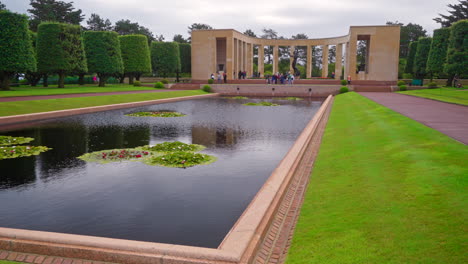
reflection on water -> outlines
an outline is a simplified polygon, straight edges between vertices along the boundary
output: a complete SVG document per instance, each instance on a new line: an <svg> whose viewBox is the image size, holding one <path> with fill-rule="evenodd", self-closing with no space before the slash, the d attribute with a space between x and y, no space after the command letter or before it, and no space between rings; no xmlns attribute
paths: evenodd
<svg viewBox="0 0 468 264"><path fill-rule="evenodd" d="M292 102L283 101L281 107L257 107L241 106L247 101L218 98L188 101L82 115L59 119L12 131L5 131L0 134L35 137L33 144L47 146L53 149L38 156L6 160L0 160L0 211L5 213L0 214L0 226L48 231L210 247L217 247L261 186L280 161L321 103L308 101ZM107 149L128 148L174 140L205 145L207 149L203 152L216 156L218 161L210 165L179 169L149 166L138 162L125 162L105 164L86 163L76 158L85 153ZM156 111L161 109L182 112L188 116L176 118L129 117L124 114L140 111Z"/></svg>

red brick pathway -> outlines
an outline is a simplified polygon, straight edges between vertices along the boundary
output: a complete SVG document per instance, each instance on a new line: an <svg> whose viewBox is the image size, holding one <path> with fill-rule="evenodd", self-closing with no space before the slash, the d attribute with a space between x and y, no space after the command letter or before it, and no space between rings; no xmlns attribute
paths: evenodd
<svg viewBox="0 0 468 264"><path fill-rule="evenodd" d="M46 264L111 264L113 263L104 262L92 261L77 259L72 259L60 257L48 256L39 255L26 253L22 253L7 251L0 251L0 260L13 261L23 263Z"/></svg>
<svg viewBox="0 0 468 264"><path fill-rule="evenodd" d="M380 104L419 122L461 142L468 145L468 106L459 105L432 100L413 96L394 93L373 93L361 92L360 94Z"/></svg>

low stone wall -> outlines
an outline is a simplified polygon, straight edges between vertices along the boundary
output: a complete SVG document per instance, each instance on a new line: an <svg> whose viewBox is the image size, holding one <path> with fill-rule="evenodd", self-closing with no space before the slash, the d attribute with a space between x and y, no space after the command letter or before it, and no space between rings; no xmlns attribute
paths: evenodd
<svg viewBox="0 0 468 264"><path fill-rule="evenodd" d="M325 97L338 94L340 89L341 85L288 85L256 84L211 84L213 91L222 95L237 96L258 96L265 97L274 96L285 97L289 96L302 97ZM200 88L204 87L200 84ZM353 90L351 86L349 90Z"/></svg>
<svg viewBox="0 0 468 264"><path fill-rule="evenodd" d="M300 164L313 138L322 133L324 129L319 129L327 119L327 114L332 106L333 96L329 96L305 128L284 158L270 176L218 248L216 249L148 242L133 241L117 239L47 232L5 228L0 228L0 249L9 251L33 253L44 255L50 255L118 263L139 264L162 263L185 264L231 264L250 263L254 258L270 228L283 200L296 175L301 168Z"/></svg>

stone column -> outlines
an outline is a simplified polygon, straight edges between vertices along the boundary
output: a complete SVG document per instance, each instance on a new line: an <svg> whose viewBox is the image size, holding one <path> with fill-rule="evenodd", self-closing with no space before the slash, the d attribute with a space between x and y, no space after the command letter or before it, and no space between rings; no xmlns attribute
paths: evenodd
<svg viewBox="0 0 468 264"><path fill-rule="evenodd" d="M290 46L290 61L289 65L290 63L289 71L293 74L294 74L294 70L292 66L292 63L294 59L294 56L295 46Z"/></svg>
<svg viewBox="0 0 468 264"><path fill-rule="evenodd" d="M233 75L234 67L233 59L234 57L234 39L231 37L227 37L226 40L226 71L228 81L233 79L232 73Z"/></svg>
<svg viewBox="0 0 468 264"><path fill-rule="evenodd" d="M258 70L260 74L260 77L263 77L264 75L264 47L263 45L259 45L258 48Z"/></svg>
<svg viewBox="0 0 468 264"><path fill-rule="evenodd" d="M307 47L307 62L306 67L307 71L306 74L306 78L311 78L312 76L312 47L313 46L309 45Z"/></svg>
<svg viewBox="0 0 468 264"><path fill-rule="evenodd" d="M346 65L348 66L348 75L350 75L352 80L357 80L356 68L357 58L357 35L351 34L347 51L348 55L347 54L348 61Z"/></svg>
<svg viewBox="0 0 468 264"><path fill-rule="evenodd" d="M247 76L252 76L253 72L253 45L252 43L248 43L247 46Z"/></svg>
<svg viewBox="0 0 468 264"><path fill-rule="evenodd" d="M275 74L278 70L278 47L279 46L275 45L273 47L273 70L272 74Z"/></svg>
<svg viewBox="0 0 468 264"><path fill-rule="evenodd" d="M342 51L343 43L342 45L341 43L336 45L336 55L335 70L335 78L336 80L340 80L341 76L342 68Z"/></svg>
<svg viewBox="0 0 468 264"><path fill-rule="evenodd" d="M234 45L233 43L234 50L233 55L233 68L231 73L229 74L233 74L232 79L237 79L237 74L238 62L237 57L238 59L238 42L236 38L234 38L233 41Z"/></svg>
<svg viewBox="0 0 468 264"><path fill-rule="evenodd" d="M244 71L244 43L241 39L240 44L240 64L239 69L240 71Z"/></svg>
<svg viewBox="0 0 468 264"><path fill-rule="evenodd" d="M328 45L323 45L322 48L322 77L324 77L324 78L328 76L328 57L329 49Z"/></svg>

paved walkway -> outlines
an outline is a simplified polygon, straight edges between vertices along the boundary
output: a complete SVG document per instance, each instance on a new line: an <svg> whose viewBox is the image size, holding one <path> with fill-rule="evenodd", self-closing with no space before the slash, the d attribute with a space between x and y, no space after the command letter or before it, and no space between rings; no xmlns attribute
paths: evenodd
<svg viewBox="0 0 468 264"><path fill-rule="evenodd" d="M441 132L465 144L468 144L468 107L466 106L447 103L437 101L418 97L394 93L381 93L361 92L360 94L380 104L404 115L425 125Z"/></svg>
<svg viewBox="0 0 468 264"><path fill-rule="evenodd" d="M93 93L81 93L71 94L49 95L28 96L8 97L0 97L0 102L25 101L32 100L60 99L65 98L82 97L99 96L111 95L128 94L149 93L162 92L174 91L176 90L164 89L157 89L156 90L152 90L130 91L111 92Z"/></svg>

